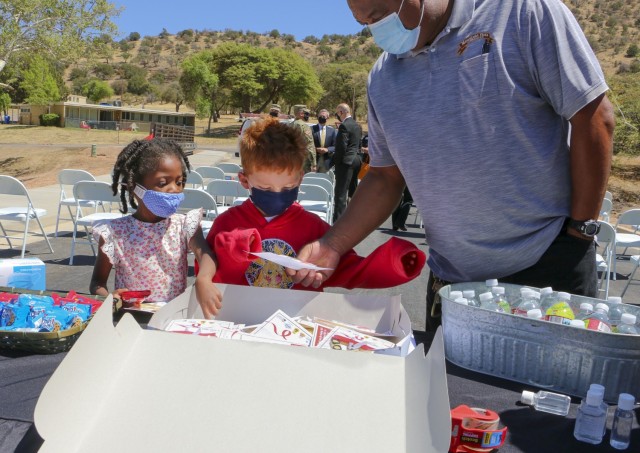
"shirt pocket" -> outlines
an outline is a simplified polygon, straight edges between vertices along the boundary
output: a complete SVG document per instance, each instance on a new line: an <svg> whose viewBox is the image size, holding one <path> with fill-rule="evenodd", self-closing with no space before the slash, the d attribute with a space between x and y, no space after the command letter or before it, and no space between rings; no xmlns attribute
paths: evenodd
<svg viewBox="0 0 640 453"><path fill-rule="evenodd" d="M493 53L489 52L465 60L461 62L458 69L458 73L460 92L460 99L461 103L469 103L478 102L483 99L500 94L499 93Z"/></svg>

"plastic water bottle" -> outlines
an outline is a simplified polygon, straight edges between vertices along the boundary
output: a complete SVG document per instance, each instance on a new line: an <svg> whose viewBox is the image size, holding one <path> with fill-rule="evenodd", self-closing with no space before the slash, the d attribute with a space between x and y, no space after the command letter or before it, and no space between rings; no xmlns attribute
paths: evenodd
<svg viewBox="0 0 640 453"><path fill-rule="evenodd" d="M511 313L511 306L507 300L505 296L505 287L496 286L491 289L494 297L494 302L499 306L500 306L505 313Z"/></svg>
<svg viewBox="0 0 640 453"><path fill-rule="evenodd" d="M583 329L587 329L583 320L575 319L573 320L571 320L569 326L576 328Z"/></svg>
<svg viewBox="0 0 640 453"><path fill-rule="evenodd" d="M593 306L592 304L587 302L584 302L580 304L580 309L578 313L575 317L576 320L583 320L594 312Z"/></svg>
<svg viewBox="0 0 640 453"><path fill-rule="evenodd" d="M617 333L623 334L634 335L640 335L640 330L635 326L637 316L630 313L623 313L621 318L621 322L617 328Z"/></svg>
<svg viewBox="0 0 640 453"><path fill-rule="evenodd" d="M454 300L454 302L464 305L468 305L468 301L467 299L463 297L459 297Z"/></svg>
<svg viewBox="0 0 640 453"><path fill-rule="evenodd" d="M480 303L480 307L492 311L504 313L505 312L502 307L495 303L493 295L491 292L486 292L479 295Z"/></svg>
<svg viewBox="0 0 640 453"><path fill-rule="evenodd" d="M535 291L531 290L523 293L522 300L518 305L513 307L513 314L520 316L527 316L529 311L535 309L540 309L539 299L540 301L540 294Z"/></svg>
<svg viewBox="0 0 640 453"><path fill-rule="evenodd" d="M609 319L607 315L609 308L606 304L602 303L597 303L594 312L584 319L585 325L588 330L593 330L603 332L611 332L611 327Z"/></svg>
<svg viewBox="0 0 640 453"><path fill-rule="evenodd" d="M485 283L489 291L490 291L492 287L498 286L498 280L496 279L487 279Z"/></svg>
<svg viewBox="0 0 640 453"><path fill-rule="evenodd" d="M609 308L608 315L613 332L619 323L620 323L622 314L624 313L622 306L622 298L617 296L608 296Z"/></svg>
<svg viewBox="0 0 640 453"><path fill-rule="evenodd" d="M462 291L450 291L449 294L449 299L454 301L458 298L463 297L463 295Z"/></svg>
<svg viewBox="0 0 640 453"><path fill-rule="evenodd" d="M618 407L615 412L611 432L610 441L610 445L616 449L623 450L629 447L633 421L633 412L635 401L633 394L621 393L618 400Z"/></svg>
<svg viewBox="0 0 640 453"><path fill-rule="evenodd" d="M557 294L555 303L548 308L545 313L545 320L554 323L569 325L571 320L576 318L569 303L571 296L569 293L563 292L558 292Z"/></svg>
<svg viewBox="0 0 640 453"><path fill-rule="evenodd" d="M590 389L578 408L574 431L574 437L580 441L593 444L601 444L606 426L607 411L603 409L602 405L603 399L603 394L594 389Z"/></svg>
<svg viewBox="0 0 640 453"><path fill-rule="evenodd" d="M553 414L564 416L568 414L571 402L571 398L569 396L551 392L544 391L540 391L536 393L526 390L522 392L521 399L522 403L532 406L537 410Z"/></svg>
<svg viewBox="0 0 640 453"><path fill-rule="evenodd" d="M533 308L535 309L528 310L526 314L527 318L532 319L538 319L538 320L542 319L542 313L540 309L538 308Z"/></svg>
<svg viewBox="0 0 640 453"><path fill-rule="evenodd" d="M541 297L540 300L540 307L543 313L546 313L547 309L556 302L557 299L552 288L553 287L545 287L540 290Z"/></svg>
<svg viewBox="0 0 640 453"><path fill-rule="evenodd" d="M471 306L477 307L481 306L479 301L476 297L475 290L466 290L464 291L463 292L463 297L465 297L468 301L468 305Z"/></svg>

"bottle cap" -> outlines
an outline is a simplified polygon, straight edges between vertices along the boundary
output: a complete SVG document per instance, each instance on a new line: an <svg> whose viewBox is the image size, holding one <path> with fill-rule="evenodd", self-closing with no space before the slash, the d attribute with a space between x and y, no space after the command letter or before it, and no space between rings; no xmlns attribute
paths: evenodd
<svg viewBox="0 0 640 453"><path fill-rule="evenodd" d="M590 386L589 391L594 391L602 393L603 396L604 394L604 390L605 390L604 386L600 385L601 384L592 383Z"/></svg>
<svg viewBox="0 0 640 453"><path fill-rule="evenodd" d="M604 393L596 390L590 389L587 394L586 399L587 404L591 406L599 406L602 402Z"/></svg>
<svg viewBox="0 0 640 453"><path fill-rule="evenodd" d="M587 302L584 302L580 304L580 310L591 311L593 311L593 306L592 304Z"/></svg>
<svg viewBox="0 0 640 453"><path fill-rule="evenodd" d="M623 410L633 410L634 408L635 403L635 399L633 395L626 393L621 393L619 396L618 403L618 407Z"/></svg>
<svg viewBox="0 0 640 453"><path fill-rule="evenodd" d="M524 391L522 392L521 399L520 401L524 404L529 405L533 405L534 403L534 399L535 393L530 391Z"/></svg>
<svg viewBox="0 0 640 453"><path fill-rule="evenodd" d="M449 297L450 299L455 301L455 299L456 299L463 296L463 295L462 291L450 291L449 293Z"/></svg>
<svg viewBox="0 0 640 453"><path fill-rule="evenodd" d="M526 293L532 292L535 291L531 288L526 287L522 287L521 289L520 287L520 294L523 295Z"/></svg>
<svg viewBox="0 0 640 453"><path fill-rule="evenodd" d="M505 287L495 286L491 288L492 293L499 295L504 295L505 293Z"/></svg>
<svg viewBox="0 0 640 453"><path fill-rule="evenodd" d="M490 292L486 292L479 295L479 297L480 301L483 302L494 299L493 298L493 294Z"/></svg>
<svg viewBox="0 0 640 453"><path fill-rule="evenodd" d="M572 327L579 328L587 328L582 320L574 319L572 320L571 320L569 325Z"/></svg>
<svg viewBox="0 0 640 453"><path fill-rule="evenodd" d="M466 290L464 291L463 292L463 297L468 298L474 298L475 296L475 290Z"/></svg>
<svg viewBox="0 0 640 453"><path fill-rule="evenodd" d="M557 295L559 300L563 300L568 301L571 299L571 294L570 294L566 292L558 292Z"/></svg>
<svg viewBox="0 0 640 453"><path fill-rule="evenodd" d="M537 319L541 319L542 317L542 313L541 309L537 308L532 309L527 311L527 316L528 318Z"/></svg>
<svg viewBox="0 0 640 453"><path fill-rule="evenodd" d="M487 279L486 282L486 286L489 287L493 287L498 285L498 280L496 279Z"/></svg>
<svg viewBox="0 0 640 453"><path fill-rule="evenodd" d="M531 291L530 293L530 297L535 298L533 299L539 300L541 298L541 294L539 292L535 291Z"/></svg>
<svg viewBox="0 0 640 453"><path fill-rule="evenodd" d="M458 303L465 305L468 305L468 301L467 299L463 297L459 297L454 300L457 304Z"/></svg>
<svg viewBox="0 0 640 453"><path fill-rule="evenodd" d="M637 319L636 315L634 315L630 313L623 313L621 316L621 322L624 324L628 324L633 325L635 324Z"/></svg>
<svg viewBox="0 0 640 453"><path fill-rule="evenodd" d="M618 296L609 296L607 300L609 303L614 304L618 304L622 302L622 298Z"/></svg>
<svg viewBox="0 0 640 453"><path fill-rule="evenodd" d="M600 309L608 313L609 311L609 306L603 303L597 303L595 307L597 311L599 309Z"/></svg>
<svg viewBox="0 0 640 453"><path fill-rule="evenodd" d="M552 287L545 287L541 289L540 292L543 295L548 295L553 293L553 291Z"/></svg>

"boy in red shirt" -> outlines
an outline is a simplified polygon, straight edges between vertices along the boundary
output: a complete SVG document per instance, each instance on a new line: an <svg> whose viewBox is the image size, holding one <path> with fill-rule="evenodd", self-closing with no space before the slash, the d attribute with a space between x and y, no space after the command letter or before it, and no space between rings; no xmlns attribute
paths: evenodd
<svg viewBox="0 0 640 453"><path fill-rule="evenodd" d="M268 252L295 257L303 246L323 236L331 226L315 214L307 211L297 203L298 189L302 181L306 149L303 138L297 130L272 118L267 118L255 122L245 133L240 144L243 171L238 174L240 183L251 192L250 198L241 205L231 208L216 218L206 239L217 258L217 268L213 281L221 283L321 291L323 287L364 288L377 288L392 287L408 282L419 275L425 263L426 254L410 242L393 237L367 257L359 257L353 249L344 255L332 276L318 289L294 284L282 266L256 257L247 252ZM203 305L205 316L209 311Z"/></svg>

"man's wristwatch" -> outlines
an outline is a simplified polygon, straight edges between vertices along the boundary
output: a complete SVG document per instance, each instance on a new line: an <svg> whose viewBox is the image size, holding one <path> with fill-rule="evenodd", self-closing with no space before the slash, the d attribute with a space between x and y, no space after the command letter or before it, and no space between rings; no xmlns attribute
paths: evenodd
<svg viewBox="0 0 640 453"><path fill-rule="evenodd" d="M599 233L600 229L600 222L591 219L582 221L569 218L566 226L573 228L585 236L589 237L593 237Z"/></svg>

